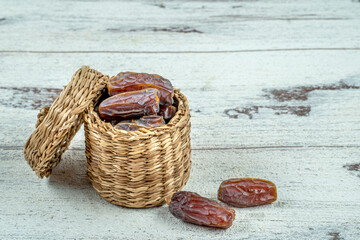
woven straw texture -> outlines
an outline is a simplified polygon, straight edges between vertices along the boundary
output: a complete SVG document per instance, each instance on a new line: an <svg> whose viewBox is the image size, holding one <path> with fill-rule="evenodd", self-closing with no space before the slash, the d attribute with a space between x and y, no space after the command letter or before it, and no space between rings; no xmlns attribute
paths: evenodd
<svg viewBox="0 0 360 240"><path fill-rule="evenodd" d="M108 123L102 122L91 104L84 116L86 143L86 155L88 163L88 176L93 186L100 196L106 200L114 204L134 208L142 208L158 206L163 204L167 198L182 188L186 183L189 177L191 164L190 127L190 117L188 103L186 97L176 89L174 99L178 109L176 114L169 123L164 126L155 128L141 128L137 131L131 131L129 132L115 129Z"/></svg>
<svg viewBox="0 0 360 240"><path fill-rule="evenodd" d="M190 130L191 124L187 98L179 90L175 90L174 103L179 110L167 125L155 128L141 128L137 131L124 131L113 128L111 124L102 121L94 110L94 106L104 92L109 78L94 70L84 66L76 72L69 83L50 107L43 107L38 115L38 119L35 130L26 143L24 150L25 158L39 177L49 176L52 170L59 162L63 153L68 147L71 140L79 129L83 122L85 122L86 153L88 164L88 176L93 186L100 196L112 203L126 207L139 208L153 207L161 205L174 193L180 190L186 183L190 175L191 161Z"/></svg>
<svg viewBox="0 0 360 240"><path fill-rule="evenodd" d="M42 108L39 114L35 130L26 143L24 149L24 155L29 164L39 177L49 176L52 170L59 162L63 153L68 147L72 139L83 123L83 112L94 99L98 99L103 89L106 85L108 77L86 66L82 66L73 76L70 82L61 93L50 107L46 107Z"/></svg>

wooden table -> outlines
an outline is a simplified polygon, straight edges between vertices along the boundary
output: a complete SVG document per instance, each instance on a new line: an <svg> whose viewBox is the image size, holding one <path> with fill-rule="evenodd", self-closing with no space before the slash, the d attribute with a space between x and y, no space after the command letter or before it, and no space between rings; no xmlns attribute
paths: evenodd
<svg viewBox="0 0 360 240"><path fill-rule="evenodd" d="M74 1L42 1L0 0L0 7L0 197L0 239L335 239L359 239L360 231L360 107L360 2L351 0L307 1L256 0L252 1ZM216 200L217 189L221 181L233 177L256 177L274 181L278 188L278 200L273 204L261 207L236 210L236 220L229 230L215 230L184 223L172 216L166 206L149 209L129 209L116 206L101 199L93 189L87 179L83 128L75 137L69 149L49 179L38 179L26 162L22 153L23 145L33 130L40 107L51 103L80 65L88 65L106 74L113 75L125 70L158 73L170 79L189 99L192 117L192 164L191 176L185 189Z"/></svg>

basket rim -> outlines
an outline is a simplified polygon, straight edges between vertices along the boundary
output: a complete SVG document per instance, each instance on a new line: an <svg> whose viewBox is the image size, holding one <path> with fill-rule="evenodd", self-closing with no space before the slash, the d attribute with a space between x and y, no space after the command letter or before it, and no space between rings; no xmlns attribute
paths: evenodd
<svg viewBox="0 0 360 240"><path fill-rule="evenodd" d="M123 136L129 139L129 136L138 137L146 137L162 134L168 131L173 131L174 128L178 128L184 126L184 121L186 121L191 117L187 114L188 110L188 102L186 96L180 92L180 89L174 89L174 98L178 103L176 112L173 118L166 124L162 126L158 127L146 127L140 126L139 130L133 131L128 131L114 128L110 122L106 122L100 119L99 114L94 110L94 106L96 101L91 102L84 113L84 123L92 126L96 126L98 129L102 129L110 134L114 135L117 137Z"/></svg>

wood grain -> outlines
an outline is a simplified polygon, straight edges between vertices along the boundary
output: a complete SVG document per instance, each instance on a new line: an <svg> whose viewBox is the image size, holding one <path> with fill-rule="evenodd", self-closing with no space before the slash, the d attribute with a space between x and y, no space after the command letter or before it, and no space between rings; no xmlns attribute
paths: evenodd
<svg viewBox="0 0 360 240"><path fill-rule="evenodd" d="M360 196L356 193L360 191L359 178L351 174L341 166L345 162L352 163L360 153L358 149L263 149L203 151L193 151L193 165L191 177L185 188L215 200L217 189L222 180L236 176L265 178L274 181L278 188L278 201L271 205L256 208L236 209L236 219L233 226L225 231L217 231L184 223L173 217L165 206L159 208L139 210L117 207L102 200L92 188L87 178L84 152L74 151L67 151L62 162L54 171L48 181L38 179L22 158L22 151L10 151L0 150L0 166L1 172L0 183L2 187L12 185L6 191L6 195L0 199L1 208L0 215L6 219L16 219L16 222L2 221L1 238L33 238L37 239L52 238L118 238L135 239L134 234L139 238L164 238L171 239L186 238L207 239L211 238L240 239L290 239L327 239L334 231L346 239L356 239L359 229L360 212L355 210L360 207ZM22 228L27 231L17 231ZM18 198L20 192L22 197Z"/></svg>
<svg viewBox="0 0 360 240"><path fill-rule="evenodd" d="M7 37L0 39L0 50L50 51L177 51L222 51L264 49L339 48L359 48L360 40L357 29L360 24L359 12L360 8L358 2L335 0L327 1L325 5L323 1L290 1L284 2L280 0L270 1L192 1L188 2L178 1L107 1L49 1L40 0L33 2L24 2L20 0L0 1L0 8L7 10L1 13L0 18L5 18L0 23L0 34Z"/></svg>
<svg viewBox="0 0 360 240"><path fill-rule="evenodd" d="M158 54L154 56L149 54L126 54L122 55L104 54L86 54L60 55L44 54L41 59L35 55L0 55L4 62L0 78L0 108L9 117L2 118L0 128L3 134L0 138L3 146L22 146L25 140L24 135L29 136L34 128L38 111L32 109L51 103L57 91L65 86L75 70L85 63L102 72L113 75L120 71L137 71L155 73L160 73L171 80L176 88L180 88L189 99L192 118L192 144L194 149L290 146L300 147L307 146L317 146L350 147L359 146L359 133L360 109L353 106L359 105L360 72L357 64L360 60L360 55L355 51L335 52L324 52L300 53L291 52L263 53L243 53L204 55L178 55ZM72 147L83 147L82 130L73 142ZM13 74L15 61L18 71L26 74L26 79L21 75ZM18 121L18 131L13 132L13 124ZM30 91L18 92L19 85ZM28 120L24 122L21 116L25 116ZM35 61L39 67L32 67ZM151 56L151 62L145 61ZM6 80L11 76L11 81Z"/></svg>
<svg viewBox="0 0 360 240"><path fill-rule="evenodd" d="M279 0L243 1L109 1L84 0L50 1L40 0L25 2L20 0L0 2L0 71L0 239L262 239L357 239L360 234L360 172L359 168L360 106L360 1L331 0L327 1L283 1ZM80 65L88 65L106 74L113 75L121 71L135 71L157 73L167 78L188 97L192 116L192 173L185 189L215 199L218 186L222 180L233 177L255 177L272 180L278 186L278 202L258 208L236 209L236 219L233 226L224 232L183 223L169 213L167 206L141 210L122 208L109 204L98 196L87 179L83 128L74 138L62 161L47 180L39 180L22 157L22 146L34 129L37 112L41 106L50 104Z"/></svg>

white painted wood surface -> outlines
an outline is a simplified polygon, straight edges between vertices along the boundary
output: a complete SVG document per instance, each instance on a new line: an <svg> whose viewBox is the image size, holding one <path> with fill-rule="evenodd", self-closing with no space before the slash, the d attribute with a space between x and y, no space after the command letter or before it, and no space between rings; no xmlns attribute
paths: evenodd
<svg viewBox="0 0 360 240"><path fill-rule="evenodd" d="M360 127L360 3L356 1L193 1L189 2L175 1L9 1L1 0L0 5L0 231L0 239L280 239L358 239L360 234ZM111 75L124 70L158 73L172 80L173 84L189 97L192 116L192 157L193 165L190 179L185 189L215 199L218 186L222 180L232 177L257 177L271 180L277 184L279 194L278 201L271 205L256 208L236 209L236 220L229 230L214 230L184 223L173 217L166 206L150 209L133 210L112 205L99 198L87 179L83 129L78 132L64 158L49 179L38 179L23 158L22 147L34 128L39 107L50 103L76 70L85 64Z"/></svg>

